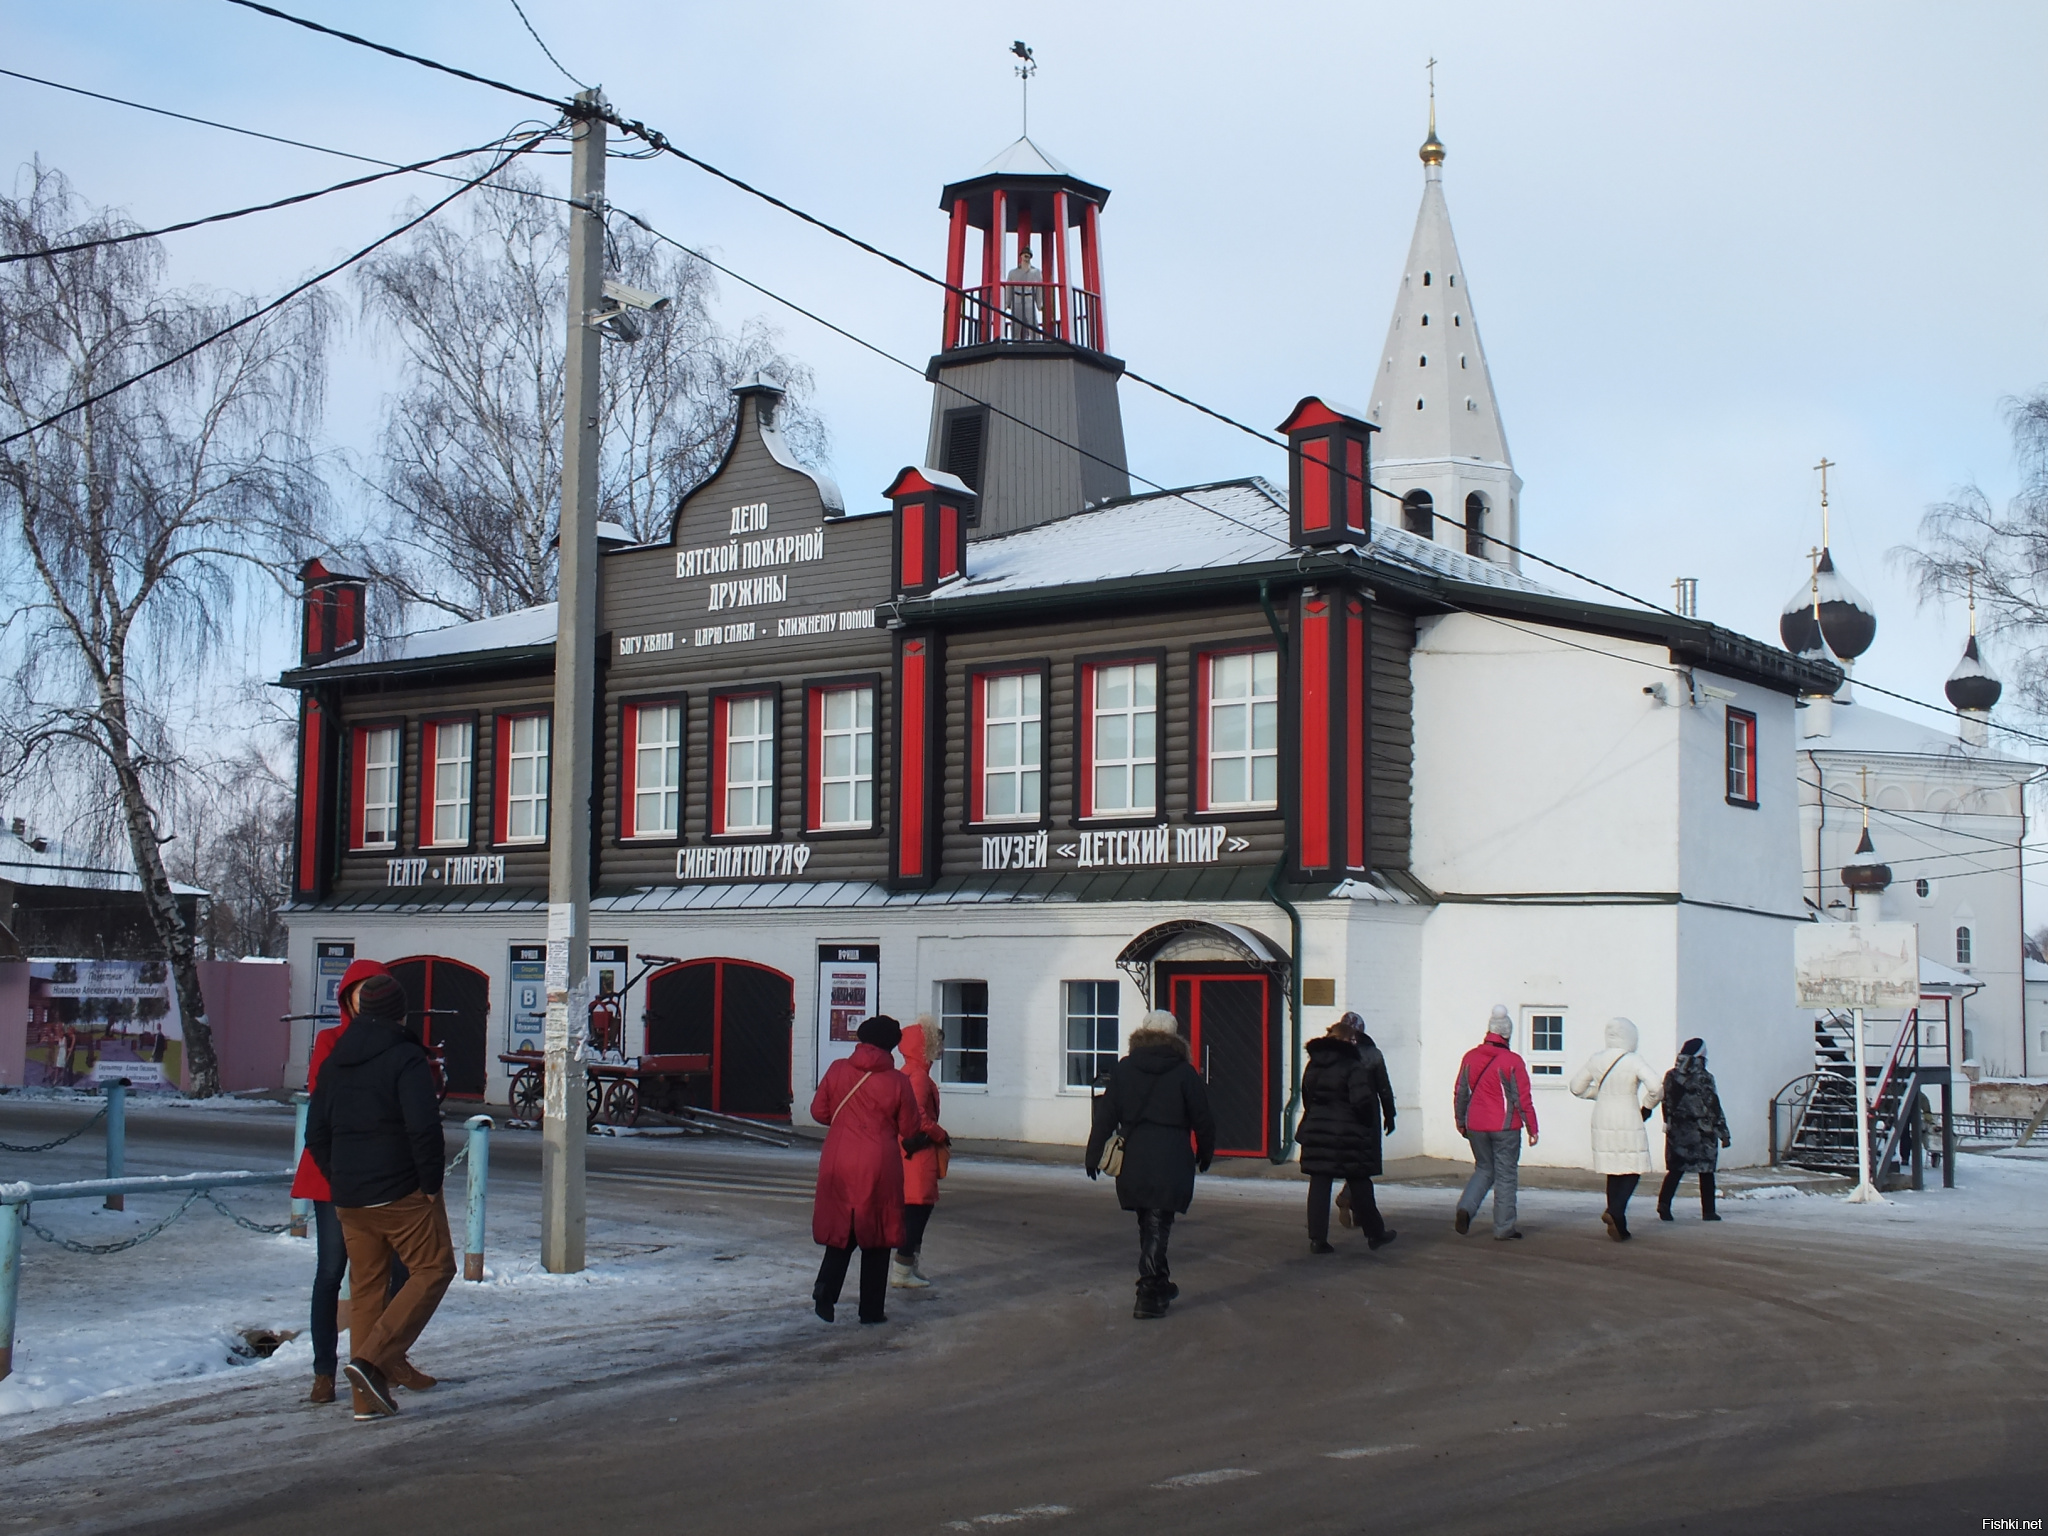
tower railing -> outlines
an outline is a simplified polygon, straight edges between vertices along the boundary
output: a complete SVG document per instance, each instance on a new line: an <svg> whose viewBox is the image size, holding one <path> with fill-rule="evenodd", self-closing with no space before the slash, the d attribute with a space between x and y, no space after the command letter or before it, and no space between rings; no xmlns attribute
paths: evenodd
<svg viewBox="0 0 2048 1536"><path fill-rule="evenodd" d="M1101 295L1079 287L1041 280L966 287L960 297L954 333L945 339L947 350L996 342L1065 341L1093 350L1102 351Z"/></svg>

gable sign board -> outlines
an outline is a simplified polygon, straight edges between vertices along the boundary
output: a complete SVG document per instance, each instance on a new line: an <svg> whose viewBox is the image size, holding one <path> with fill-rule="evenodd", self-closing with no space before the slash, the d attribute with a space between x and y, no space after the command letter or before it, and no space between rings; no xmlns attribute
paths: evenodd
<svg viewBox="0 0 2048 1536"><path fill-rule="evenodd" d="M1800 1007L1819 1008L1909 1010L1919 1005L1920 987L1916 924L1897 922L1840 923L1825 921L1800 925L1794 932L1795 997Z"/></svg>

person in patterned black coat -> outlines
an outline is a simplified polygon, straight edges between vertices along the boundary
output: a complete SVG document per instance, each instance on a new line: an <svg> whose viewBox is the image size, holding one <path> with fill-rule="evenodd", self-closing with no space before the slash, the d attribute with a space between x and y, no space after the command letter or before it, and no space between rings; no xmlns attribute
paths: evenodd
<svg viewBox="0 0 2048 1536"><path fill-rule="evenodd" d="M1345 1186L1338 1202L1342 1223L1361 1227L1371 1249L1378 1249L1395 1238L1378 1211L1370 1179L1382 1173L1381 1126L1390 1134L1395 1122L1395 1103L1383 1056L1365 1032L1358 1014L1348 1013L1306 1048L1310 1059L1302 1081L1303 1118L1297 1137L1301 1149L1300 1166L1309 1179L1307 1222L1311 1253L1326 1254L1335 1251L1327 1239L1332 1184L1341 1180Z"/></svg>
<svg viewBox="0 0 2048 1536"><path fill-rule="evenodd" d="M1666 1123L1665 1156L1667 1168L1656 1207L1660 1220L1673 1221L1672 1200L1685 1173L1697 1173L1704 1221L1717 1221L1715 1179L1719 1149L1731 1145L1731 1136L1712 1075L1707 1069L1702 1040L1696 1037L1685 1042L1673 1067L1663 1080L1662 1107Z"/></svg>

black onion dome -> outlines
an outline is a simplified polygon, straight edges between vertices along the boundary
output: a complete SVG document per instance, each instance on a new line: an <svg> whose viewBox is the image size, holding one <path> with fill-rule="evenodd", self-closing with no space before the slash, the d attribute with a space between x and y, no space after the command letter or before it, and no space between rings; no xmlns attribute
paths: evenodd
<svg viewBox="0 0 2048 1536"><path fill-rule="evenodd" d="M1944 690L1953 707L1959 710L1987 712L1996 704L2002 693L2002 683L1991 674L1983 664L1976 637L1972 635L1967 642L1963 655L1947 680Z"/></svg>
<svg viewBox="0 0 2048 1536"><path fill-rule="evenodd" d="M1835 570L1830 551L1823 549L1818 566L1820 609L1819 626L1830 650L1841 659L1850 662L1865 652L1874 640L1877 620L1867 601Z"/></svg>
<svg viewBox="0 0 2048 1536"><path fill-rule="evenodd" d="M1877 858L1867 824L1863 829L1858 845L1850 861L1841 871L1842 884L1856 893L1880 893L1892 883L1892 869Z"/></svg>
<svg viewBox="0 0 2048 1536"><path fill-rule="evenodd" d="M1803 583L1787 602L1781 614L1780 627L1781 642L1786 650L1801 656L1819 654L1823 648L1821 627L1815 617L1811 582Z"/></svg>

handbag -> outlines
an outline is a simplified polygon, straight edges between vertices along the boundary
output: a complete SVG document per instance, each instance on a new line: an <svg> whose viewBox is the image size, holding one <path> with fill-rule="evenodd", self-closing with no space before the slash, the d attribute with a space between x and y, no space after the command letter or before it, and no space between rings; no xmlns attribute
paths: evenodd
<svg viewBox="0 0 2048 1536"><path fill-rule="evenodd" d="M840 1101L832 1113L832 1122L836 1122L840 1113L873 1074L869 1071L864 1073L854 1086Z"/></svg>
<svg viewBox="0 0 2048 1536"><path fill-rule="evenodd" d="M941 1179L947 1176L950 1160L950 1142L937 1143L935 1147L936 1157L936 1176Z"/></svg>
<svg viewBox="0 0 2048 1536"><path fill-rule="evenodd" d="M1121 1122L1105 1144L1097 1171L1108 1174L1113 1178L1120 1176L1126 1148L1126 1139ZM1139 1117L1130 1123L1134 1126L1143 1122L1145 1110L1149 1110L1151 1100L1164 1077L1155 1079L1142 1107Z"/></svg>

